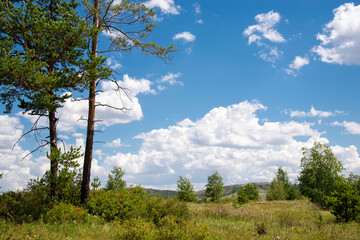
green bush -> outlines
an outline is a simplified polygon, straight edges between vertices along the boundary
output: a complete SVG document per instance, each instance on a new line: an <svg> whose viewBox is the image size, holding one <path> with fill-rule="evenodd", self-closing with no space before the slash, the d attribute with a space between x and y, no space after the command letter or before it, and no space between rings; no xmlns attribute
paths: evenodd
<svg viewBox="0 0 360 240"><path fill-rule="evenodd" d="M145 215L146 205L145 205L148 194L140 187L133 187L124 189L120 191L111 190L107 191L101 190L92 192L85 205L88 210L90 214L95 215L104 219L107 221L120 220L140 217Z"/></svg>
<svg viewBox="0 0 360 240"><path fill-rule="evenodd" d="M251 184L247 184L244 188L240 188L237 193L237 203L239 204L243 204L247 203L251 200L255 200L255 201L259 200L259 193L257 185Z"/></svg>
<svg viewBox="0 0 360 240"><path fill-rule="evenodd" d="M245 189L244 188L240 188L237 193L237 203L241 205L244 204L248 203L249 201L249 197L245 191Z"/></svg>
<svg viewBox="0 0 360 240"><path fill-rule="evenodd" d="M158 230L152 222L146 222L144 219L140 218L137 218L133 219L125 220L122 225L121 225L117 235L116 239L125 240L148 240L157 239L158 234Z"/></svg>
<svg viewBox="0 0 360 240"><path fill-rule="evenodd" d="M47 209L51 207L46 200L46 196L41 191L37 191L27 192L29 191L15 192L12 191L4 193L0 197L0 217L18 223L27 222L31 222L38 219L46 213Z"/></svg>
<svg viewBox="0 0 360 240"><path fill-rule="evenodd" d="M338 221L343 221L347 222L353 220L360 220L360 192L357 186L357 182L351 181L354 179L348 178L344 178L337 181L336 185L336 189L329 194L331 195L327 197L327 206L331 209L331 213L336 217Z"/></svg>
<svg viewBox="0 0 360 240"><path fill-rule="evenodd" d="M46 214L43 219L45 223L49 223L53 224L60 223L74 222L79 223L85 223L89 221L90 217L86 211L81 207L79 207L69 204L63 203L59 203L61 204L55 204Z"/></svg>
<svg viewBox="0 0 360 240"><path fill-rule="evenodd" d="M147 200L146 205L146 216L148 220L153 222L156 224L155 225L159 226L160 220L165 217L170 215L173 216L178 219L182 219L186 220L190 219L190 211L186 203L180 201L175 198L171 198L167 200L157 197L151 197Z"/></svg>

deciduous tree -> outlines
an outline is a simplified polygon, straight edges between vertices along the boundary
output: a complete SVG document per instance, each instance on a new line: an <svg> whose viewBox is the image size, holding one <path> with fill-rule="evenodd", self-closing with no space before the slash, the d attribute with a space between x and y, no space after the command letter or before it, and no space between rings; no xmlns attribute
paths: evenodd
<svg viewBox="0 0 360 240"><path fill-rule="evenodd" d="M208 176L208 182L206 185L205 198L210 198L211 203L212 202L216 202L219 201L222 196L223 192L223 188L224 184L222 178L219 173L219 172L215 170L212 175Z"/></svg>
<svg viewBox="0 0 360 240"><path fill-rule="evenodd" d="M318 204L322 207L326 207L326 196L329 196L330 193L336 189L336 184L337 180L341 177L341 171L344 169L341 162L335 157L330 147L324 144L317 142L315 142L313 147L309 149L307 148L303 148L303 156L301 160L299 178L298 176L299 183L299 187L301 194L310 198L314 202Z"/></svg>
<svg viewBox="0 0 360 240"><path fill-rule="evenodd" d="M179 179L177 183L177 195L179 199L179 200L187 202L195 202L196 200L196 196L193 184L191 184L190 180L185 177L179 176Z"/></svg>

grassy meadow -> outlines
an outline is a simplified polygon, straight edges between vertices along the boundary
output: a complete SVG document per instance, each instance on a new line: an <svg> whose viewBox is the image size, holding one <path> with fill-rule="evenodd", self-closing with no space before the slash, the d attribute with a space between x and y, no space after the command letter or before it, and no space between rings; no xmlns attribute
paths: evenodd
<svg viewBox="0 0 360 240"><path fill-rule="evenodd" d="M236 207L231 201L220 203L187 203L191 216L185 227L175 224L171 224L172 218L167 219L167 223L160 228L140 219L134 219L122 221L105 222L94 217L85 223L74 220L57 223L46 224L41 220L30 223L17 224L4 220L0 220L0 239L355 239L360 239L360 224L355 222L345 223L337 223L335 218L330 212L322 210L307 200L285 201L267 201L252 202Z"/></svg>

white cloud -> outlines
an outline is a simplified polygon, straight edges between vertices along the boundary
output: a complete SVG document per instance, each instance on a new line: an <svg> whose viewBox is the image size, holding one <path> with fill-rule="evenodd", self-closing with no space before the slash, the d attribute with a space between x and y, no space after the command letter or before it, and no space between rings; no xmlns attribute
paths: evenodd
<svg viewBox="0 0 360 240"><path fill-rule="evenodd" d="M195 23L202 24L205 22L201 19L195 21L197 22Z"/></svg>
<svg viewBox="0 0 360 240"><path fill-rule="evenodd" d="M118 138L114 140L113 141L105 143L104 146L104 147L109 148L117 148L123 146L122 142L121 144L121 140L122 139Z"/></svg>
<svg viewBox="0 0 360 240"><path fill-rule="evenodd" d="M347 133L356 135L360 135L360 124L355 122L350 122L344 121L341 123L340 123L336 121L331 124L331 125L336 126L341 126L345 128Z"/></svg>
<svg viewBox="0 0 360 240"><path fill-rule="evenodd" d="M191 42L195 41L196 37L196 36L189 32L186 31L181 33L176 34L173 38L173 40L181 40L181 39L185 42Z"/></svg>
<svg viewBox="0 0 360 240"><path fill-rule="evenodd" d="M195 7L195 12L196 14L200 14L201 12L200 4L196 2L193 4L194 9Z"/></svg>
<svg viewBox="0 0 360 240"><path fill-rule="evenodd" d="M309 64L309 58L307 57L303 57L305 58L298 56L296 56L294 60L289 66L289 68L297 70L301 69L302 67Z"/></svg>
<svg viewBox="0 0 360 240"><path fill-rule="evenodd" d="M256 15L255 18L257 24L253 25L250 26L245 29L243 33L244 35L249 37L249 39L248 43L250 44L254 42L258 42L264 38L272 42L281 43L286 41L282 35L274 28L280 21L281 17L279 13L273 11L269 11L271 12Z"/></svg>
<svg viewBox="0 0 360 240"><path fill-rule="evenodd" d="M175 84L179 85L184 86L183 82L177 80L177 78L181 77L183 75L180 73L175 73L177 74L172 73L168 73L167 75L161 77L161 79L156 82L161 83L167 83L171 85L177 85Z"/></svg>
<svg viewBox="0 0 360 240"><path fill-rule="evenodd" d="M99 88L100 91L96 97L96 101L102 104L106 104L114 107L121 108L125 107L127 110L121 111L111 108L103 106L98 106L96 109L96 119L101 119L101 122L97 122L97 126L105 126L107 127L116 124L123 124L142 119L143 115L142 110L137 94L156 94L155 90L151 88L152 82L146 79L140 79L132 78L125 74L122 80L117 82L118 85L125 89L127 94L122 91L114 91L117 89L117 85L110 81L102 81ZM86 128L86 121L81 119L87 119L88 102L86 100L80 101L74 101L74 99L69 99L64 103L63 107L58 110L58 115L59 119L58 130L65 132L74 132L78 128ZM37 119L35 116L19 114L33 122ZM41 122L39 122L39 126L47 126L47 119L43 118Z"/></svg>
<svg viewBox="0 0 360 240"><path fill-rule="evenodd" d="M298 71L304 66L309 64L309 59L308 57L304 57L296 56L292 63L290 65L289 63L289 68L284 70L290 75L292 75L296 76Z"/></svg>
<svg viewBox="0 0 360 240"><path fill-rule="evenodd" d="M143 4L149 8L153 8L157 7L161 9L161 11L165 14L171 14L176 15L180 13L181 8L179 5L175 5L175 1L173 0L151 0L144 2L145 3Z"/></svg>
<svg viewBox="0 0 360 240"><path fill-rule="evenodd" d="M14 190L21 189L26 186L26 184L31 177L42 175L49 166L49 161L45 157L32 160L31 155L23 160L23 158L31 152L25 150L20 146L23 141L21 141L13 148L14 144L19 140L23 133L24 126L21 123L19 117L10 117L6 115L0 115L1 128L0 129L0 173L4 173L3 177L0 181L1 191Z"/></svg>
<svg viewBox="0 0 360 240"><path fill-rule="evenodd" d="M114 70L119 69L123 66L118 62L116 60L114 57L111 57L106 59L106 63L110 68Z"/></svg>
<svg viewBox="0 0 360 240"><path fill-rule="evenodd" d="M185 52L189 55L191 54L192 50L192 48L186 48Z"/></svg>
<svg viewBox="0 0 360 240"><path fill-rule="evenodd" d="M317 39L321 41L320 45L314 47L313 51L321 57L321 61L328 63L344 64L349 65L360 65L360 55L358 54L360 51L360 5L356 6L352 3L346 3L333 10L334 16L333 20L326 24L323 29L323 33L317 34Z"/></svg>
<svg viewBox="0 0 360 240"><path fill-rule="evenodd" d="M260 124L255 112L266 110L265 106L257 102L245 102L230 106L214 108L202 118L196 121L186 119L173 126L163 129L155 129L149 132L141 134L135 138L144 140L137 154L125 154L121 153L105 158L103 168L108 168L115 165L129 169L128 176L132 183L156 186L160 188L173 182L175 183L179 175L191 177L193 182L200 188L205 187L201 184L205 181L208 174L214 169L219 170L227 184L254 181L266 181L271 180L274 171L282 165L294 179L297 174L301 157L301 148L305 146L310 148L315 140L327 143L326 139L321 138L321 134L312 128L312 124L304 122L300 123L292 121L288 122L267 122ZM294 140L298 136L307 136L308 140L304 142Z"/></svg>
<svg viewBox="0 0 360 240"><path fill-rule="evenodd" d="M337 110L333 111L323 111L317 110L312 106L309 112L301 111L297 110L293 111L285 111L286 114L290 114L290 117L318 117L320 118L333 117L337 115L342 115L345 113L342 111Z"/></svg>
<svg viewBox="0 0 360 240"><path fill-rule="evenodd" d="M271 47L267 45L263 45L264 49L259 52L260 58L267 62L275 63L276 60L280 58L280 56L284 53L281 51L277 49L279 48L275 47Z"/></svg>
<svg viewBox="0 0 360 240"><path fill-rule="evenodd" d="M256 101L250 102L246 101L231 106L214 108L203 117L195 121L187 118L175 125L162 129L155 129L149 132L139 134L136 138L141 139L142 143L137 153L116 153L112 155L106 153L101 149L94 149L94 157L92 167L92 176L99 176L102 182L105 183L107 175L114 166L119 166L125 169L126 173L125 179L128 183L140 184L164 189L175 185L179 175L189 177L198 190L204 188L207 177L214 169L218 170L223 177L226 184L260 181L270 181L275 170L281 165L287 172L292 179L296 178L299 168L302 147L312 147L315 140L328 144L328 140L321 137L321 133L313 129L313 124L305 122L288 121L284 122L259 121L257 113L268 108ZM41 176L49 167L49 161L45 157L34 160L26 160L21 161L19 156L25 152L19 147L12 152L7 149L12 146L11 141L15 141L22 133L22 127L18 118L7 118L0 115L4 128L0 129L0 157L7 160L0 163L0 172L4 172L4 178L0 182L4 190L9 189L16 189L21 186L25 186L30 177ZM335 155L341 160L349 172L360 173L360 159L356 147L352 146L347 147L335 146L333 150ZM119 137L107 145L113 147L121 145ZM76 145L84 145L84 139L78 137ZM304 141L296 140L298 136L303 136ZM6 139L4 135L12 137Z"/></svg>

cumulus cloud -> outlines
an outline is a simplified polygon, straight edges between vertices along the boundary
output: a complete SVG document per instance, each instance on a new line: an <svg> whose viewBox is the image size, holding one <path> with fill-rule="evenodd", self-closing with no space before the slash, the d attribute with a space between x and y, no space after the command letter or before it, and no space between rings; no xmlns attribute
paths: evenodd
<svg viewBox="0 0 360 240"><path fill-rule="evenodd" d="M163 129L157 129L135 136L143 142L137 154L127 154L119 153L114 156L109 156L104 159L105 168L115 165L129 169L129 180L137 184L144 183L162 188L170 182L176 182L179 175L189 176L199 188L203 188L202 182L206 182L206 177L212 170L217 169L224 176L226 184L254 181L268 181L273 177L273 173L279 166L283 166L294 179L297 174L301 157L301 147L311 147L315 140L327 143L326 139L321 138L321 134L312 128L312 124L304 122L300 123L294 121L284 122L267 122L260 124L256 112L265 111L266 107L258 102L249 102L245 101L231 106L214 108L201 119L194 121L187 118L173 126ZM298 136L304 136L309 138L304 142L294 140ZM358 159L353 159L349 159L349 163Z"/></svg>
<svg viewBox="0 0 360 240"><path fill-rule="evenodd" d="M249 26L243 31L243 35L248 37L248 44L256 43L257 46L261 49L258 53L259 57L265 61L269 62L273 64L279 59L283 52L279 50L277 46L273 45L277 43L282 43L286 41L282 35L274 27L280 22L281 18L280 14L271 10L270 12L256 15L255 18L257 24ZM263 41L267 39L269 41Z"/></svg>
<svg viewBox="0 0 360 240"><path fill-rule="evenodd" d="M6 115L0 115L1 128L0 129L0 160L0 173L3 173L3 177L0 181L1 190L6 191L11 189L15 190L23 188L31 177L42 175L49 166L49 162L47 158L40 158L33 160L31 156L24 159L23 158L31 152L25 150L20 146L23 141L19 142L13 149L14 144L19 140L23 133L24 126L21 123L19 117L10 117Z"/></svg>
<svg viewBox="0 0 360 240"><path fill-rule="evenodd" d="M156 82L161 83L167 83L171 85L179 85L184 86L183 82L177 80L177 78L181 77L183 75L180 72L175 74L173 73L169 73L166 75L161 77L161 79Z"/></svg>
<svg viewBox="0 0 360 240"><path fill-rule="evenodd" d="M189 32L185 31L180 33L179 33L174 36L173 39L174 40L180 40L182 39L185 43L187 42L191 42L195 41L196 37L196 36Z"/></svg>
<svg viewBox="0 0 360 240"><path fill-rule="evenodd" d="M279 43L284 42L286 41L282 35L275 29L275 27L280 21L281 17L279 13L273 11L269 11L271 12L256 15L255 18L257 24L253 25L250 26L245 29L243 33L244 35L249 37L248 39L248 43L250 44L254 42L256 42L260 43L260 40L265 39L270 40L268 41Z"/></svg>
<svg viewBox="0 0 360 240"><path fill-rule="evenodd" d="M352 65L360 65L360 55L357 53L360 52L360 5L355 6L354 3L346 3L333 10L334 16L333 20L326 24L323 28L323 33L317 34L317 39L321 41L320 45L314 47L312 50L319 55L322 62L330 63Z"/></svg>
<svg viewBox="0 0 360 240"><path fill-rule="evenodd" d="M113 141L105 143L104 146L104 147L109 148L117 148L123 146L123 145L120 138L116 138L118 139L114 139Z"/></svg>
<svg viewBox="0 0 360 240"><path fill-rule="evenodd" d="M99 88L99 92L95 100L100 103L118 108L124 108L129 109L122 111L104 106L98 106L96 110L96 118L103 120L100 122L96 122L98 127L103 126L107 127L116 124L123 124L142 119L143 115L142 110L137 94L156 94L155 90L151 88L152 82L146 79L140 79L132 78L125 74L122 80L117 81L117 85L114 83L110 81L102 81ZM76 101L76 99L69 99L64 103L63 107L58 110L58 115L60 120L58 126L59 131L68 132L73 132L77 130L77 128L86 128L86 123L85 118L87 117L88 103L87 101ZM47 119L43 118L39 123L39 126L47 126ZM26 115L23 116L33 122L36 120L36 116ZM125 89L125 91L115 91L118 85Z"/></svg>
<svg viewBox="0 0 360 240"><path fill-rule="evenodd" d="M140 134L134 138L142 140L139 150L134 153L125 153L117 152L113 154L103 152L103 149L94 149L94 157L92 171L92 176L98 176L104 183L109 172L115 165L124 168L127 173L125 179L128 183L138 184L160 188L176 188L176 182L179 175L189 177L198 190L205 187L207 177L214 169L218 170L223 177L226 184L260 181L270 181L275 170L281 165L287 172L292 179L296 178L299 168L302 147L312 147L315 140L328 144L328 140L321 137L321 133L314 129L312 123L291 121L279 122L259 119L258 113L266 111L267 107L256 101L251 102L245 101L230 106L214 108L201 118L197 120L187 118L168 128L156 129ZM35 161L20 161L17 156L25 152L21 149L9 156L4 154L11 145L8 138L1 137L0 153L3 159L10 159L10 162L0 162L0 172L6 173L0 183L10 189L25 185L29 177L42 175L49 167L49 163L46 157ZM356 173L360 171L360 159L356 147L352 146L347 147L335 146L333 150L335 155L342 161L347 170ZM0 130L0 136L13 136L13 141L22 134L22 128L18 118L11 119L1 116L0 121L9 123L4 131ZM111 147L116 147L122 144L119 138L105 145ZM84 144L84 138L79 138L76 145ZM302 136L302 140L298 140L297 136Z"/></svg>
<svg viewBox="0 0 360 240"><path fill-rule="evenodd" d="M309 59L308 57L304 57L296 56L292 63L290 64L288 69L284 70L290 75L292 75L296 76L298 71L304 66L309 64Z"/></svg>
<svg viewBox="0 0 360 240"><path fill-rule="evenodd" d="M165 14L169 14L178 15L180 12L181 8L179 5L175 5L175 1L173 0L151 0L144 2L145 3L143 4L149 8L160 8L163 13Z"/></svg>
<svg viewBox="0 0 360 240"><path fill-rule="evenodd" d="M331 124L333 126L341 126L345 128L347 133L349 134L360 135L360 124L355 122L350 122L344 121L341 123L336 121Z"/></svg>
<svg viewBox="0 0 360 240"><path fill-rule="evenodd" d="M342 111L337 110L331 111L323 111L317 110L312 106L309 112L301 111L297 110L293 111L285 111L286 114L290 114L290 117L318 117L320 118L333 117L337 115L342 115L345 113Z"/></svg>

